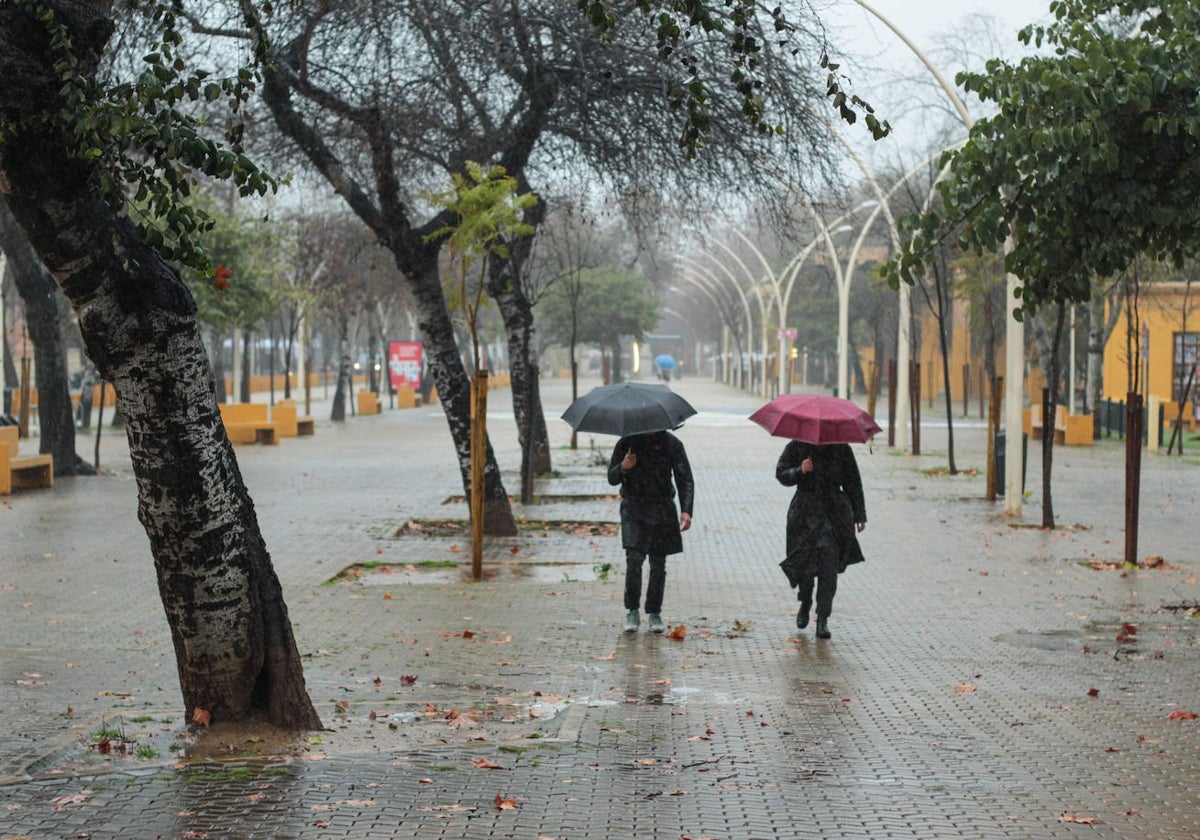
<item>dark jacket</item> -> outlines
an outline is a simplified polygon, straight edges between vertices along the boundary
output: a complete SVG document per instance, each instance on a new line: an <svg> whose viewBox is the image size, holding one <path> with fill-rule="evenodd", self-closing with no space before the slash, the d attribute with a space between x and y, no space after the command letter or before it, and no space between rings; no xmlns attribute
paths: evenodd
<svg viewBox="0 0 1200 840"><path fill-rule="evenodd" d="M611 485L621 485L621 519L623 547L655 555L682 553L682 542L674 499L678 490L679 511L691 515L693 509L694 485L689 463L682 441L666 431L622 437L614 448L608 469L608 480ZM632 450L637 457L637 464L628 472L620 467L625 454Z"/></svg>
<svg viewBox="0 0 1200 840"><path fill-rule="evenodd" d="M830 545L836 552L839 571L843 571L847 565L864 561L857 539L855 523L867 521L861 478L852 449L846 444L817 445L793 440L786 446L777 463L776 476L781 485L797 487L789 508L787 520L787 553L789 558L808 554ZM801 472L801 463L811 455L814 469L808 473Z"/></svg>

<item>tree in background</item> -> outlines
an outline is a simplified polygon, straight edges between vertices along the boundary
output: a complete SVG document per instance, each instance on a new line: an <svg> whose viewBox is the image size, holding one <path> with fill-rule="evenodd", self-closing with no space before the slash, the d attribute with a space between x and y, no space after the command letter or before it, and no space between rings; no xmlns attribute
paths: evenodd
<svg viewBox="0 0 1200 840"><path fill-rule="evenodd" d="M25 320L34 350L34 377L38 385L39 453L53 455L54 475L94 475L96 470L76 453L76 430L67 369L66 341L60 309L61 299L53 278L30 243L2 197L0 197L0 250L7 256L6 267L25 306Z"/></svg>
<svg viewBox="0 0 1200 840"><path fill-rule="evenodd" d="M567 286L555 286L545 298L539 311L548 336L565 343L570 342L573 332L579 343L596 345L601 352L606 372L612 369L612 356L620 353L620 339L627 336L639 341L658 323L658 304L645 277L635 272L610 266L584 270L580 277L581 294L573 298Z"/></svg>

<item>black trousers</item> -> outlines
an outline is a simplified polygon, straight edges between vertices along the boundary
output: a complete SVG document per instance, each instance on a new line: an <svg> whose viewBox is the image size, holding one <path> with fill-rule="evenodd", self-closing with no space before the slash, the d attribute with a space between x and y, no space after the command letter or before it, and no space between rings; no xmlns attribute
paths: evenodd
<svg viewBox="0 0 1200 840"><path fill-rule="evenodd" d="M814 582L816 586L816 616L827 617L831 615L834 597L836 593L839 575L836 561L831 553L821 552L829 556L823 556L816 562L805 562L802 567L798 587L798 599L803 603L813 603Z"/></svg>
<svg viewBox="0 0 1200 840"><path fill-rule="evenodd" d="M627 610L638 610L641 602L642 580L642 568L644 560L649 556L649 576L645 599L645 612L649 614L661 613L666 577L666 555L649 555L636 549L626 549L626 572L624 598L624 605Z"/></svg>

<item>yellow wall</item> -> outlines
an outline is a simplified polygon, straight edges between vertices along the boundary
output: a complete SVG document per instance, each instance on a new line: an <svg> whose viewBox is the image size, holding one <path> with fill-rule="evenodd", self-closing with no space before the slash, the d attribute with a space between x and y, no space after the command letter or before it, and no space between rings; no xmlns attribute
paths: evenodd
<svg viewBox="0 0 1200 840"><path fill-rule="evenodd" d="M1138 317L1148 330L1148 356L1141 359L1143 384L1142 393L1146 397L1156 396L1163 400L1172 400L1172 385L1175 335L1182 330L1184 315L1185 285L1178 283L1166 283L1142 289L1138 303ZM1103 394L1104 398L1125 401L1130 384L1129 363L1131 355L1127 334L1126 314L1123 310L1105 348ZM1187 324L1188 332L1200 332L1200 290L1193 289L1188 301Z"/></svg>

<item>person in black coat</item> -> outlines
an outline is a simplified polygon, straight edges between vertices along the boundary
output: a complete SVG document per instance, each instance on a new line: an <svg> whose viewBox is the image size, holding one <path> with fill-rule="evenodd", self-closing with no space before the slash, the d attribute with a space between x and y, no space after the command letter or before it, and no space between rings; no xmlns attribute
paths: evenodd
<svg viewBox="0 0 1200 840"><path fill-rule="evenodd" d="M682 442L668 431L623 436L614 448L608 469L608 480L611 485L621 485L621 523L622 545L626 552L626 573L624 604L627 611L625 631L636 632L640 623L639 610L641 599L643 562L648 556L650 571L645 596L645 607L651 632L660 633L664 630L661 613L666 573L666 556L682 552L681 532L689 529L692 521L694 486L689 462ZM674 502L678 490L679 514Z"/></svg>
<svg viewBox="0 0 1200 840"><path fill-rule="evenodd" d="M831 638L828 623L839 575L848 565L864 560L856 535L864 530L867 521L861 478L853 452L848 444L817 445L793 440L786 446L777 463L776 476L781 485L797 487L787 515L786 558L781 565L793 587L797 588L800 607L797 617L797 628L808 626L815 582L817 615L817 638Z"/></svg>

